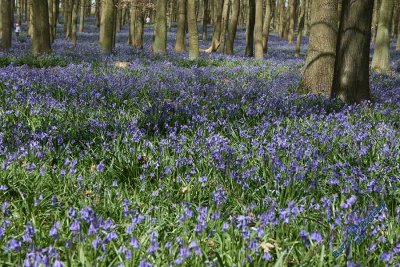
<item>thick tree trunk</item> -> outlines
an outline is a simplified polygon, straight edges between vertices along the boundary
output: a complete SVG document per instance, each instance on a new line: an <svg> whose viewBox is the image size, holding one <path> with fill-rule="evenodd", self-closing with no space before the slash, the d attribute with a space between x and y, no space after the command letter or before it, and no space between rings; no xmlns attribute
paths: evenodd
<svg viewBox="0 0 400 267"><path fill-rule="evenodd" d="M195 0L187 0L187 15L188 21L189 41L189 59L194 60L192 59L197 59L199 56L198 32L197 26L196 15L196 5Z"/></svg>
<svg viewBox="0 0 400 267"><path fill-rule="evenodd" d="M156 22L154 30L155 34L155 37L153 45L153 52L156 53L166 53L167 35L166 14L167 4L167 0L159 0L157 1L156 14Z"/></svg>
<svg viewBox="0 0 400 267"><path fill-rule="evenodd" d="M248 15L246 31L246 48L245 55L250 57L254 56L254 35L255 15L255 0L249 0L249 4Z"/></svg>
<svg viewBox="0 0 400 267"><path fill-rule="evenodd" d="M313 0L312 4L310 37L304 76L300 86L300 91L306 93L311 92L329 96L332 84L335 59L337 35L338 16L337 13L337 0Z"/></svg>
<svg viewBox="0 0 400 267"><path fill-rule="evenodd" d="M114 20L114 0L104 0L102 4L102 10L100 28L100 43L103 53L104 53L108 54L112 52L113 44L113 37L115 29Z"/></svg>
<svg viewBox="0 0 400 267"><path fill-rule="evenodd" d="M78 1L80 0L73 0L72 16L71 23L71 35L72 47L76 48L77 36L77 19L78 5Z"/></svg>
<svg viewBox="0 0 400 267"><path fill-rule="evenodd" d="M207 27L209 14L208 9L208 0L204 0L204 4L203 7L204 9L202 29L202 39L203 41L207 41L208 38L207 33Z"/></svg>
<svg viewBox="0 0 400 267"><path fill-rule="evenodd" d="M182 52L186 50L186 33L185 29L186 23L186 1L188 0L178 0L178 20L176 38L175 47L175 51L178 52Z"/></svg>
<svg viewBox="0 0 400 267"><path fill-rule="evenodd" d="M37 54L49 52L51 51L50 33L49 23L48 4L47 0L32 0L32 42L33 54Z"/></svg>
<svg viewBox="0 0 400 267"><path fill-rule="evenodd" d="M344 0L338 37L334 76L331 96L340 98L347 103L360 103L361 101L370 99L369 72L369 60L372 16L373 8L373 0L357 0L359 1Z"/></svg>
<svg viewBox="0 0 400 267"><path fill-rule="evenodd" d="M298 22L298 29L296 45L295 51L295 55L297 58L300 54L301 43L302 39L302 35L304 27L305 13L305 1L307 0L302 0L301 2L299 19Z"/></svg>
<svg viewBox="0 0 400 267"><path fill-rule="evenodd" d="M226 46L226 54L231 55L234 53L234 42L236 34L240 7L240 0L232 0L232 12L231 17L228 28L228 32Z"/></svg>
<svg viewBox="0 0 400 267"><path fill-rule="evenodd" d="M268 51L268 44L270 28L272 15L271 2L271 0L266 0L266 6L264 22L263 27L263 49L265 55Z"/></svg>
<svg viewBox="0 0 400 267"><path fill-rule="evenodd" d="M85 0L81 0L80 14L79 21L79 32L83 32L84 30L84 25L85 9Z"/></svg>
<svg viewBox="0 0 400 267"><path fill-rule="evenodd" d="M1 26L1 39L0 48L5 51L9 50L10 47L11 49L12 39L12 9L11 0L1 0L0 12Z"/></svg>
<svg viewBox="0 0 400 267"><path fill-rule="evenodd" d="M264 55L263 46L263 31L262 27L263 21L263 1L261 0L256 0L255 7L255 14L254 35L255 55L256 60L257 59L263 59Z"/></svg>
<svg viewBox="0 0 400 267"><path fill-rule="evenodd" d="M379 72L386 72L390 71L390 29L392 21L393 9L393 0L382 0L382 3L380 9L378 28L376 39L375 48L372 61L372 69L373 69Z"/></svg>
<svg viewBox="0 0 400 267"><path fill-rule="evenodd" d="M296 12L296 0L289 0L289 27L288 40L289 44L293 44L294 36L294 31Z"/></svg>

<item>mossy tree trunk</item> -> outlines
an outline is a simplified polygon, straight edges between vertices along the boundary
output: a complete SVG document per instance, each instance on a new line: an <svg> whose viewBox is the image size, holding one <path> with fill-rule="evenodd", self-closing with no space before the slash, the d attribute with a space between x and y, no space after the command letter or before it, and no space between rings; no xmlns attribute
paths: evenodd
<svg viewBox="0 0 400 267"><path fill-rule="evenodd" d="M103 53L107 54L111 53L113 46L113 37L115 29L114 20L114 0L104 0L102 3L102 10L100 28L100 43Z"/></svg>
<svg viewBox="0 0 400 267"><path fill-rule="evenodd" d="M255 7L255 14L254 35L255 56L256 59L263 59L264 55L263 46L263 28L262 30L263 22L263 1L261 0L256 0Z"/></svg>
<svg viewBox="0 0 400 267"><path fill-rule="evenodd" d="M7 51L10 47L11 49L12 39L12 9L11 0L1 0L0 6L1 32L1 40L0 47L3 51Z"/></svg>

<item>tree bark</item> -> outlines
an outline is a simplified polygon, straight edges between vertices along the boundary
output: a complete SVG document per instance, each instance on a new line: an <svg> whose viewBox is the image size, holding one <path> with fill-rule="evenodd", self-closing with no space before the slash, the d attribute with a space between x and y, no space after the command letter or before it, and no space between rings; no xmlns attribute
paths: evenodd
<svg viewBox="0 0 400 267"><path fill-rule="evenodd" d="M143 49L143 45L144 25L144 17L143 8L142 4L138 3L137 2L137 7L135 10L135 24L133 41L134 47L137 49Z"/></svg>
<svg viewBox="0 0 400 267"><path fill-rule="evenodd" d="M12 39L12 9L11 0L1 0L1 6L0 10L1 10L0 16L1 22L1 39L0 48L4 51L8 51L10 47L11 49Z"/></svg>
<svg viewBox="0 0 400 267"><path fill-rule="evenodd" d="M79 21L79 32L83 32L84 30L84 25L85 9L85 0L81 0L80 14Z"/></svg>
<svg viewBox="0 0 400 267"><path fill-rule="evenodd" d="M256 0L255 7L255 15L254 34L255 54L255 58L258 59L263 59L264 55L263 46L263 31L262 27L263 21L263 1L261 0Z"/></svg>
<svg viewBox="0 0 400 267"><path fill-rule="evenodd" d="M359 1L344 0L338 36L336 57L334 74L331 97L337 97L347 103L359 103L364 100L370 100L369 69L369 60L372 16L373 10L373 0L357 0Z"/></svg>
<svg viewBox="0 0 400 267"><path fill-rule="evenodd" d="M223 10L222 15L221 27L220 42L219 49L218 47L217 51L222 53L225 51L226 35L228 25L229 17L229 0L224 0Z"/></svg>
<svg viewBox="0 0 400 267"><path fill-rule="evenodd" d="M300 5L300 13L298 23L298 30L296 43L295 54L296 57L300 56L300 52L302 37L303 29L304 29L305 11L305 1L307 0L302 0Z"/></svg>
<svg viewBox="0 0 400 267"><path fill-rule="evenodd" d="M247 22L246 33L246 48L245 55L249 57L250 57L254 56L254 35L255 15L255 0L249 0L249 5Z"/></svg>
<svg viewBox="0 0 400 267"><path fill-rule="evenodd" d="M379 13L379 18L378 29L376 39L375 48L372 61L372 69L373 69L379 72L386 72L390 71L390 36L393 11L393 0L382 0L382 1Z"/></svg>
<svg viewBox="0 0 400 267"><path fill-rule="evenodd" d="M50 33L49 22L48 4L47 0L32 0L32 48L34 54L46 53L51 51Z"/></svg>
<svg viewBox="0 0 400 267"><path fill-rule="evenodd" d="M78 1L80 0L73 0L72 16L71 23L71 35L72 47L74 48L76 47L77 37L77 19L78 5Z"/></svg>
<svg viewBox="0 0 400 267"><path fill-rule="evenodd" d="M154 30L155 34L155 37L153 45L153 52L156 53L166 53L167 33L166 17L167 1L165 0L159 0L157 1L156 14L156 21Z"/></svg>
<svg viewBox="0 0 400 267"><path fill-rule="evenodd" d="M203 20L202 29L202 39L203 41L207 41L208 38L207 33L207 27L209 14L208 11L208 0L204 0L203 8L204 8Z"/></svg>
<svg viewBox="0 0 400 267"><path fill-rule="evenodd" d="M102 4L100 28L100 43L103 53L108 54L112 52L113 44L113 37L115 29L114 20L114 1L112 0L104 0Z"/></svg>
<svg viewBox="0 0 400 267"><path fill-rule="evenodd" d="M294 36L294 31L296 12L296 0L289 0L289 27L288 40L289 44L293 44Z"/></svg>
<svg viewBox="0 0 400 267"><path fill-rule="evenodd" d="M193 60L198 58L199 56L198 32L197 26L196 13L196 5L195 0L188 0L187 5L188 30L189 32L189 59Z"/></svg>
<svg viewBox="0 0 400 267"><path fill-rule="evenodd" d="M268 45L269 35L271 23L272 13L271 4L271 0L266 0L266 6L264 22L263 27L263 50L265 55L268 51Z"/></svg>
<svg viewBox="0 0 400 267"><path fill-rule="evenodd" d="M377 32L379 20L380 8L381 4L381 0L375 0L374 3L374 8L372 22L372 36L371 40L374 44L376 40L376 38Z"/></svg>
<svg viewBox="0 0 400 267"><path fill-rule="evenodd" d="M309 45L304 75L300 87L300 91L306 93L316 93L329 96L331 91L334 68L336 48L338 19L337 10L337 0L315 0L312 2L311 23Z"/></svg>
<svg viewBox="0 0 400 267"><path fill-rule="evenodd" d="M286 14L285 9L285 0L280 0L279 7L279 35L282 39L284 37L285 25Z"/></svg>
<svg viewBox="0 0 400 267"><path fill-rule="evenodd" d="M232 0L232 12L231 17L228 28L227 42L226 45L226 54L231 55L234 53L234 42L236 34L240 7L240 0Z"/></svg>
<svg viewBox="0 0 400 267"><path fill-rule="evenodd" d="M186 1L188 0L178 0L178 20L176 38L175 47L175 51L177 52L181 52L185 51L186 47L186 33L185 29L186 21Z"/></svg>
<svg viewBox="0 0 400 267"><path fill-rule="evenodd" d="M208 50L208 51L215 52L218 48L220 44L221 31L221 27L223 6L223 0L214 0L213 11L213 31L212 42L211 46Z"/></svg>

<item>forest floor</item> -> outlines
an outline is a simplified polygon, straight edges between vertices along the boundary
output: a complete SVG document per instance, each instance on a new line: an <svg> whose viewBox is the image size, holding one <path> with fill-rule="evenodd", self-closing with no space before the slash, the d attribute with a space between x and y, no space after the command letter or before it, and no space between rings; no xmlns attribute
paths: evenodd
<svg viewBox="0 0 400 267"><path fill-rule="evenodd" d="M8 54L0 53L0 250L0 266L7 266L188 266L391 266L400 264L400 152L400 53L392 50L393 73L386 75L371 73L372 102L349 106L317 96L295 94L305 57L305 47L299 59L293 56L294 46L271 35L269 53L262 62L244 57L244 29L239 29L234 56L202 53L200 59L189 62L187 53L174 54L175 27L168 35L168 54L154 56L150 51L152 32L150 28L145 29L145 46L143 51L132 49L127 43L127 28L118 34L116 50L110 55L102 55L98 46L98 31L90 17L84 33L79 33L76 49L60 33L53 46L53 55L31 56L29 39L23 34ZM210 43L200 41L202 49Z"/></svg>

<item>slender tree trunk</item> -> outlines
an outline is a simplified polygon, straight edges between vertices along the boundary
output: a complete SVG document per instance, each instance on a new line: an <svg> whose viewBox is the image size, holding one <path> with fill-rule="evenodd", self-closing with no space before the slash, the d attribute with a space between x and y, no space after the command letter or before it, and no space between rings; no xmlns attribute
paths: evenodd
<svg viewBox="0 0 400 267"><path fill-rule="evenodd" d="M143 8L142 4L138 3L137 2L137 7L135 10L135 21L134 36L133 40L134 46L136 49L143 49L143 45L144 25L144 17Z"/></svg>
<svg viewBox="0 0 400 267"><path fill-rule="evenodd" d="M216 50L219 52L223 53L225 50L225 42L227 29L229 18L229 0L224 0L223 10L222 15L221 29L220 40L220 44L218 49Z"/></svg>
<svg viewBox="0 0 400 267"><path fill-rule="evenodd" d="M306 93L310 92L317 93L329 96L331 91L334 68L336 48L338 19L337 10L337 0L314 0L312 4L310 38L304 75L300 86L300 90Z"/></svg>
<svg viewBox="0 0 400 267"><path fill-rule="evenodd" d="M394 0L393 14L392 27L391 27L393 34L394 37L397 37L398 31L398 25L400 16L399 9L399 0Z"/></svg>
<svg viewBox="0 0 400 267"><path fill-rule="evenodd" d="M255 54L255 58L258 59L263 59L264 55L263 46L263 28L262 30L263 22L263 1L261 0L256 0L255 7L255 15L254 34Z"/></svg>
<svg viewBox="0 0 400 267"><path fill-rule="evenodd" d="M234 42L236 34L240 7L240 0L232 0L232 12L231 17L228 28L228 33L226 47L226 54L231 55L234 53Z"/></svg>
<svg viewBox="0 0 400 267"><path fill-rule="evenodd" d="M96 18L96 24L99 29L101 22L101 0L96 0L95 10Z"/></svg>
<svg viewBox="0 0 400 267"><path fill-rule="evenodd" d="M100 43L103 53L104 53L108 54L112 52L113 44L113 37L115 29L114 20L114 4L115 4L113 0L104 0L102 4L102 11L100 27Z"/></svg>
<svg viewBox="0 0 400 267"><path fill-rule="evenodd" d="M215 52L218 48L220 44L221 33L221 29L223 5L223 0L214 0L214 4L213 17L214 17L213 24L214 29L213 30L212 42L211 47L207 50L211 50L211 52Z"/></svg>
<svg viewBox="0 0 400 267"><path fill-rule="evenodd" d="M54 41L55 36L53 34L53 30L52 30L54 26L53 24L54 22L53 16L55 16L54 12L53 11L54 0L48 0L49 17L50 36L50 42L53 43Z"/></svg>
<svg viewBox="0 0 400 267"><path fill-rule="evenodd" d="M133 45L133 43L135 32L136 16L137 0L133 0L131 1L130 10L130 16L129 33L129 41L128 41L130 45Z"/></svg>
<svg viewBox="0 0 400 267"><path fill-rule="evenodd" d="M84 30L84 25L85 9L85 0L81 0L80 14L79 23L79 32L83 32Z"/></svg>
<svg viewBox="0 0 400 267"><path fill-rule="evenodd" d="M390 29L392 21L393 9L393 0L382 0L382 3L380 9L379 21L377 34L376 39L375 48L372 61L372 69L373 69L379 72L386 72L390 71Z"/></svg>
<svg viewBox="0 0 400 267"><path fill-rule="evenodd" d="M80 0L73 0L72 18L71 21L71 35L72 47L76 48L77 36L77 19L78 5L78 1Z"/></svg>
<svg viewBox="0 0 400 267"><path fill-rule="evenodd" d="M267 54L268 50L268 44L270 29L272 14L271 4L271 0L266 0L266 6L264 22L263 27L263 50L264 54Z"/></svg>
<svg viewBox="0 0 400 267"><path fill-rule="evenodd" d="M33 6L33 0L27 0L29 1L28 6L29 12L28 19L29 17L28 26L28 36L32 37L33 35L33 15L32 8L33 10L32 4Z"/></svg>
<svg viewBox="0 0 400 267"><path fill-rule="evenodd" d="M368 100L372 97L370 95L369 74L369 60L372 16L373 8L373 0L357 0L359 1L344 0L338 37L334 76L331 96L340 98L347 103L359 103L364 100Z"/></svg>
<svg viewBox="0 0 400 267"><path fill-rule="evenodd" d="M185 51L186 47L186 34L185 30L186 20L186 1L188 0L178 0L178 21L175 46L175 51L177 52L181 52Z"/></svg>
<svg viewBox="0 0 400 267"><path fill-rule="evenodd" d="M156 22L154 30L155 32L155 39L153 45L153 52L156 53L166 53L167 33L166 17L167 1L165 0L159 0L157 1L156 14Z"/></svg>
<svg viewBox="0 0 400 267"><path fill-rule="evenodd" d="M32 0L32 24L33 28L32 35L32 48L34 54L46 53L51 51L50 34L49 21L48 4L47 0Z"/></svg>
<svg viewBox="0 0 400 267"><path fill-rule="evenodd" d="M305 1L307 0L302 0L300 5L300 14L298 22L298 29L296 45L295 51L295 55L297 58L300 54L301 43L302 39L302 35L304 27L305 13Z"/></svg>
<svg viewBox="0 0 400 267"><path fill-rule="evenodd" d="M189 41L189 59L193 60L198 58L199 56L198 32L197 26L196 15L196 7L195 0L187 0L187 15L188 21Z"/></svg>
<svg viewBox="0 0 400 267"><path fill-rule="evenodd" d="M53 18L52 24L52 28L50 29L52 33L51 32L52 40L53 43L56 37L56 31L58 19L58 13L59 0L53 0L52 11L53 11L53 15L52 20Z"/></svg>
<svg viewBox="0 0 400 267"><path fill-rule="evenodd" d="M246 48L245 55L249 57L255 56L254 55L254 35L255 15L255 0L249 0L249 6L247 23L246 36Z"/></svg>
<svg viewBox="0 0 400 267"><path fill-rule="evenodd" d="M11 49L12 39L12 9L11 0L1 0L0 16L1 22L1 41L0 46L1 50L7 51L10 47Z"/></svg>
<svg viewBox="0 0 400 267"><path fill-rule="evenodd" d="M207 27L209 14L208 9L208 4L209 6L208 0L204 0L204 11L202 29L202 39L203 41L207 41L208 38L207 33Z"/></svg>
<svg viewBox="0 0 400 267"><path fill-rule="evenodd" d="M282 39L284 36L286 19L285 4L285 0L281 0L280 2L279 11L279 35Z"/></svg>
<svg viewBox="0 0 400 267"><path fill-rule="evenodd" d="M288 40L289 44L293 44L294 36L294 31L296 12L296 0L289 0L289 27Z"/></svg>
<svg viewBox="0 0 400 267"><path fill-rule="evenodd" d="M372 22L372 38L371 38L373 43L375 43L377 32L379 20L380 8L381 4L381 0L375 0L374 3L374 8Z"/></svg>

